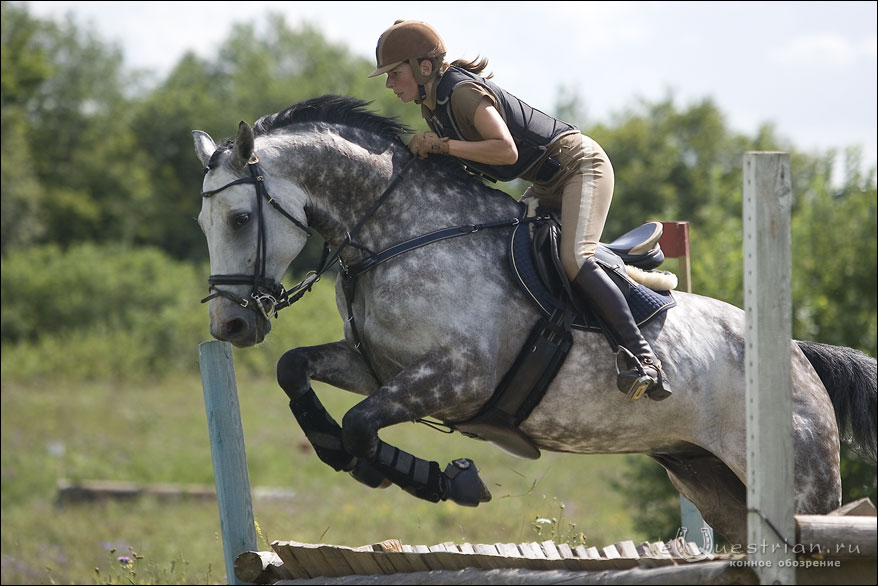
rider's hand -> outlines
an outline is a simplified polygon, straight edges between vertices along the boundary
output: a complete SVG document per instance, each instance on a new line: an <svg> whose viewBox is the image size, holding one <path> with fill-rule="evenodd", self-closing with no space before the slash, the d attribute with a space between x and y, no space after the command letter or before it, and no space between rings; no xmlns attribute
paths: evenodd
<svg viewBox="0 0 878 586"><path fill-rule="evenodd" d="M427 132L422 135L415 134L408 145L411 152L423 159L432 154L449 154L448 138L440 138L435 132Z"/></svg>

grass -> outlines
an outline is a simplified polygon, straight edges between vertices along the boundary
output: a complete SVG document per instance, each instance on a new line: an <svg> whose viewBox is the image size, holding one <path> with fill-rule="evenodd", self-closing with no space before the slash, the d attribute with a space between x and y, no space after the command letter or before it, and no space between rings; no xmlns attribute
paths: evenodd
<svg viewBox="0 0 878 586"><path fill-rule="evenodd" d="M200 378L196 372L159 381L85 383L73 381L33 384L3 382L2 397L2 583L172 583L187 584L226 583L216 502L160 501L153 498L62 506L57 503L57 480L111 480L150 483L214 484ZM454 435L449 437L419 424L406 424L382 432L383 440L443 465L456 457L474 458L493 494L493 501L475 508L421 502L395 488L371 490L319 462L287 408L286 398L273 380L237 376L251 485L284 487L296 493L292 500L255 500L254 513L260 529L260 549L267 550L271 540L322 542L355 546L395 538L409 544L522 542L546 539L548 524L557 537L575 539L581 531L587 544L602 546L623 539L636 539L621 496L608 489L622 475L620 456L577 456L546 453L537 461L519 460L485 443ZM338 421L358 397L317 384L315 390Z"/></svg>

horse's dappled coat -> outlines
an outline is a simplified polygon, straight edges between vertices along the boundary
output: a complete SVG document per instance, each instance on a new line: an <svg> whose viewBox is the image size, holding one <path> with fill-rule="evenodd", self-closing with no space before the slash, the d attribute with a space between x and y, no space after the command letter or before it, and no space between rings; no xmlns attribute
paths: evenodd
<svg viewBox="0 0 878 586"><path fill-rule="evenodd" d="M367 396L343 418L341 444L353 457L374 458L380 428L425 417L460 421L477 413L511 364L539 313L513 284L505 259L507 232L486 231L425 246L400 256L359 277L352 310L377 378L352 344L348 324L345 340L288 351L278 365L279 383L292 399L309 392L311 379ZM644 328L644 335L660 356L676 390L672 398L660 403L642 401L630 405L615 387L614 357L602 335L575 331L573 349L541 402L520 427L540 449L580 453L645 453L665 466L674 485L698 507L709 524L733 541L746 540L746 479L744 377L744 311L703 296L676 293L677 307ZM242 175L253 150L259 157L270 193L338 251L349 231L411 156L397 135L404 129L395 122L367 112L360 101L328 96L308 101L257 122L255 135L245 123L234 141L216 149L211 137L195 131L196 152L208 170L203 190L212 190ZM517 203L504 193L486 186L445 159L432 157L418 163L357 235L358 245L376 251L440 228L508 219L517 216ZM797 343L792 343L796 513L822 514L839 506L838 434L830 396ZM234 219L253 211L252 186L237 186L204 201L199 221L207 237L213 273L252 271L255 232L251 225L236 229ZM212 335L242 346L257 344L269 330L265 319L220 297L210 303ZM304 236L281 217L266 213L270 272L278 280L304 245ZM873 373L870 389L856 387L835 393L857 393L872 402L871 421L858 421L859 427L874 427L875 382ZM842 348L837 359L874 371L875 360ZM363 248L348 247L341 252L341 261L349 266L363 258ZM346 317L346 305L337 285L339 312ZM824 353L819 345L809 345L817 361Z"/></svg>

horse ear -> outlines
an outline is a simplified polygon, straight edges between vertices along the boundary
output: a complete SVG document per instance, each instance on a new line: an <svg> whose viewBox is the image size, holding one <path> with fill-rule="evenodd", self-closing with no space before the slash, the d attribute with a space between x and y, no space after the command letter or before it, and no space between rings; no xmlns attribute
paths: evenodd
<svg viewBox="0 0 878 586"><path fill-rule="evenodd" d="M207 167L210 158L216 149L215 141L205 132L198 130L192 130L196 154L204 167Z"/></svg>
<svg viewBox="0 0 878 586"><path fill-rule="evenodd" d="M253 130L245 121L241 121L234 144L231 161L232 167L241 170L247 165L250 160L254 150L254 143Z"/></svg>

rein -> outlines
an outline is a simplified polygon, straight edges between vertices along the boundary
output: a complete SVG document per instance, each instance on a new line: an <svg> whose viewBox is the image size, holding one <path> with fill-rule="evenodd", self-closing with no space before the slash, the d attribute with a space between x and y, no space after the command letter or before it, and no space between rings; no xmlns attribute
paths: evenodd
<svg viewBox="0 0 878 586"><path fill-rule="evenodd" d="M201 192L202 197L208 198L230 187L243 184L254 184L256 192L258 213L257 253L253 275L243 274L209 275L209 290L216 291L200 301L204 303L222 295L243 307L257 310L266 320L277 316L278 311L293 304L309 291L327 270L340 260L340 253L349 246L369 251L354 242L353 238L368 219L372 217L401 181L403 175L412 165L417 157L412 157L394 177L379 197L350 231L346 233L344 241L330 259L330 247L325 243L319 267L291 289L285 289L281 283L269 279L266 274L266 234L263 207L263 198L276 210L311 237L313 233L308 227L285 210L267 191L258 157L254 155L248 163L250 175L230 182L217 189ZM248 300L229 291L217 288L216 285L243 285L253 285Z"/></svg>
<svg viewBox="0 0 878 586"><path fill-rule="evenodd" d="M353 240L363 226L383 204L401 182L404 174L418 158L413 157L405 164L351 230L346 233L344 241L330 257L330 246L325 243L319 267L290 289L285 289L282 284L269 279L265 274L266 244L266 234L262 199L267 200L269 204L306 233L309 237L313 234L306 226L281 207L267 191L258 157L254 156L248 164L250 176L235 180L217 189L200 193L204 198L210 197L230 187L243 184L254 184L258 203L258 228L256 266L252 275L242 274L210 275L208 281L212 294L202 299L202 304L220 296L226 297L244 307L258 311L266 320L277 316L278 311L291 305L303 297L320 279L323 274L338 262L342 266L342 288L346 299L348 318L356 349L360 349L364 344L354 321L353 306L357 277L389 260L410 251L442 240L475 233L481 230L516 226L520 224L546 219L542 217L519 217L490 223L461 225L438 230L392 246L376 254ZM350 246L362 250L368 255L364 260L347 267L340 257L341 251ZM253 285L248 300L226 290L220 289L216 285L243 285ZM364 351L364 357L374 376L374 369Z"/></svg>

